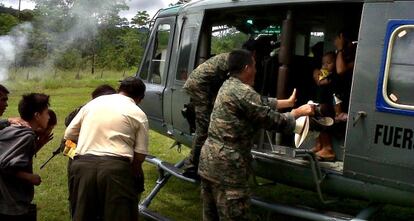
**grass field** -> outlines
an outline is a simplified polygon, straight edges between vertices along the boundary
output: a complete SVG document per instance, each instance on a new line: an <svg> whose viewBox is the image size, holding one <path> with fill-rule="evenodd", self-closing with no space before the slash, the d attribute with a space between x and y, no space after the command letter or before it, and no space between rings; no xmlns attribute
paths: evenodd
<svg viewBox="0 0 414 221"><path fill-rule="evenodd" d="M75 108L87 102L90 98L90 94L96 86L106 83L116 86L118 80L123 79L124 73L120 73L105 71L102 79L99 74L92 75L82 72L79 79L75 79L76 73L62 73L43 75L38 71L23 70L14 74L9 81L3 82L11 91L8 110L3 117L17 116L17 104L22 94L30 92L41 92L51 95L51 107L58 115L58 124L54 131L54 139L42 149L34 160L34 171L42 176L42 184L35 189L35 202L38 207L38 221L62 221L69 220L67 193L67 182L66 171L67 159L61 155L56 156L44 169L40 170L40 166L58 146L65 128L63 123L65 116ZM200 190L198 186L180 181L175 178L171 178L167 185L162 189L149 208L162 214L174 220L190 221L195 220L201 220L201 201L199 197ZM279 202L291 204L301 204L318 208L354 214L369 204L365 202L345 199L332 205L326 206L320 203L315 193L281 185L274 185L270 186L258 187L253 188L257 195ZM150 153L173 163L185 157L189 152L188 148L183 148L181 154L175 149L168 149L174 141L155 132L151 131L150 136ZM378 221L399 220L414 220L414 213L413 209L391 206L387 206L373 219ZM143 194L144 198L155 184L158 174L154 166L146 163L144 167L146 178L146 190ZM254 207L254 215L257 220L298 220L288 217L272 214ZM133 75L132 70L125 75Z"/></svg>

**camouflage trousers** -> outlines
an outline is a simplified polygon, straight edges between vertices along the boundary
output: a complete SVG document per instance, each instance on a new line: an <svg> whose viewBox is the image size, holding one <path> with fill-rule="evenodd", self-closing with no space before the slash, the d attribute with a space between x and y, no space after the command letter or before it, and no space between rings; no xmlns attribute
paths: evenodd
<svg viewBox="0 0 414 221"><path fill-rule="evenodd" d="M190 168L196 172L198 168L199 160L201 149L208 135L208 129L210 120L210 116L212 111L212 106L211 102L206 102L200 103L196 102L198 103L194 103L195 111L195 115L196 127L195 136L193 140L191 153L185 163L185 168L189 169Z"/></svg>
<svg viewBox="0 0 414 221"><path fill-rule="evenodd" d="M245 221L250 220L249 207L250 209L250 196L249 189L244 187L230 187L215 183L202 178L201 181L201 195L203 203L203 221Z"/></svg>

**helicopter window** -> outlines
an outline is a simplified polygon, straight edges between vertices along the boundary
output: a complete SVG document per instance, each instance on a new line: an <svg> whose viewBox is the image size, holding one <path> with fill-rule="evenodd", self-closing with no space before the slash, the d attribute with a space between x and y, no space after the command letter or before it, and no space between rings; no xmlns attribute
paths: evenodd
<svg viewBox="0 0 414 221"><path fill-rule="evenodd" d="M414 110L414 97L412 94L412 89L414 85L414 62L412 58L414 55L414 25L402 25L394 30L391 34L389 42L389 46L386 60L384 76L383 96L385 100L390 106L401 109Z"/></svg>
<svg viewBox="0 0 414 221"><path fill-rule="evenodd" d="M230 27L226 25L220 25L218 26L213 26L211 30L212 35L211 46L211 53L212 55L216 55L222 53L229 52L237 48L241 48L242 44L248 39L247 35L239 31L234 27Z"/></svg>
<svg viewBox="0 0 414 221"><path fill-rule="evenodd" d="M196 34L196 27L192 27L188 28L185 28L183 32L183 36L181 42L181 46L180 51L177 71L176 78L178 80L185 81L187 78L189 73L188 72L188 67L192 45Z"/></svg>
<svg viewBox="0 0 414 221"><path fill-rule="evenodd" d="M145 59L143 62L142 67L141 67L139 75L142 80L147 80L148 78L149 65L151 60L149 56L147 56L143 59ZM149 48L152 48L152 44L151 42Z"/></svg>
<svg viewBox="0 0 414 221"><path fill-rule="evenodd" d="M168 50L168 46L170 34L170 24L160 24L157 29L157 34L156 32L154 51L151 61L150 78L151 83L157 84L161 84L162 82L163 77L165 73L165 63Z"/></svg>

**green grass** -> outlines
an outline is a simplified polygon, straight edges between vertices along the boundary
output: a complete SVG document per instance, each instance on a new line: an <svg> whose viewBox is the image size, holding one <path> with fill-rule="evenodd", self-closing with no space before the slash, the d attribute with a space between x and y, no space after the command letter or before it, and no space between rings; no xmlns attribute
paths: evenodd
<svg viewBox="0 0 414 221"><path fill-rule="evenodd" d="M35 79L26 80L24 75L27 71L36 72L32 70L24 70L12 76L12 80L3 83L10 89L9 108L3 117L18 116L17 104L22 94L30 92L42 92L51 95L51 107L58 115L58 124L54 131L54 139L50 142L39 152L34 160L34 172L39 174L42 178L42 184L35 189L35 202L38 206L38 221L62 221L69 220L67 193L67 158L59 155L40 171L40 166L51 154L59 144L64 131L64 118L75 108L87 102L90 98L90 94L97 85L105 83L116 86L119 79L123 78L123 73L105 71L106 75L101 79L95 75L83 73L81 79L75 79L76 73L64 72L59 73L55 76L37 74ZM184 182L172 177L154 200L149 208L162 214L174 220L181 220L186 221L201 220L201 210L200 189L197 185ZM259 187L253 187L255 194L270 200L294 205L299 204L324 209L352 214L356 214L360 210L369 204L367 202L345 199L337 203L326 206L319 202L318 197L315 193L278 184ZM175 149L169 149L174 141L151 130L150 135L150 150L151 154L173 163L177 162L187 156L190 149L183 147L181 154ZM373 219L378 221L399 220L414 220L414 211L410 208L404 208L392 206L387 206ZM145 162L144 166L146 191L142 194L142 200L153 187L158 176L157 168ZM270 213L261 209L253 208L255 220L300 220ZM132 71L125 75L134 75Z"/></svg>

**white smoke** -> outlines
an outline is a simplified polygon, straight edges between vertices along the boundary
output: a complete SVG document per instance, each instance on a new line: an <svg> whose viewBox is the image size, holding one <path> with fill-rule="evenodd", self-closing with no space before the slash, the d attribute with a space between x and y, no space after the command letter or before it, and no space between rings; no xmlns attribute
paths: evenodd
<svg viewBox="0 0 414 221"><path fill-rule="evenodd" d="M4 81L8 76L8 71L10 67L16 60L18 55L26 48L28 40L28 36L32 29L32 25L29 23L22 23L11 30L8 35L4 36L0 36L0 82Z"/></svg>
<svg viewBox="0 0 414 221"><path fill-rule="evenodd" d="M77 1L69 7L67 11L62 10L67 16L65 24L61 25L62 31L54 24L54 20L62 18L52 16L55 11L51 12L46 11L42 17L37 17L33 23L34 27L29 23L24 23L17 26L6 36L0 36L0 82L6 80L10 69L15 63L18 64L24 53L29 40L39 40L39 35L31 35L37 33L42 33L41 39L46 49L43 64L37 64L36 71L32 69L31 76L36 75L42 75L45 73L49 73L54 65L56 59L58 59L62 53L73 48L80 43L85 42L84 46L88 46L87 41L92 41L97 34L101 25L105 25L101 18L107 18L112 14L111 9L115 4L125 2L125 0L108 0L100 1L97 0L93 1ZM37 70L41 70L38 74ZM39 10L43 9L41 6Z"/></svg>
<svg viewBox="0 0 414 221"><path fill-rule="evenodd" d="M52 42L56 45L60 45L60 47L66 49L70 47L73 43L80 39L83 39L93 37L97 34L98 30L98 20L96 17L96 7L86 4L74 4L74 6L70 9L70 13L75 21L69 29L64 32L55 34L54 39L58 42Z"/></svg>
<svg viewBox="0 0 414 221"><path fill-rule="evenodd" d="M106 0L100 1L94 0L96 1L76 1L70 6L66 12L68 23L63 26L64 30L55 31L55 28L48 26L51 18L46 15L40 19L41 23L40 29L48 35L46 42L47 46L47 58L42 65L39 65L38 68L43 69L45 73L50 72L50 69L54 66L55 60L59 58L65 51L75 49L78 47L90 46L91 42L97 36L99 27L105 23L100 19L109 17L112 12L110 10L115 4L124 2L126 0Z"/></svg>

